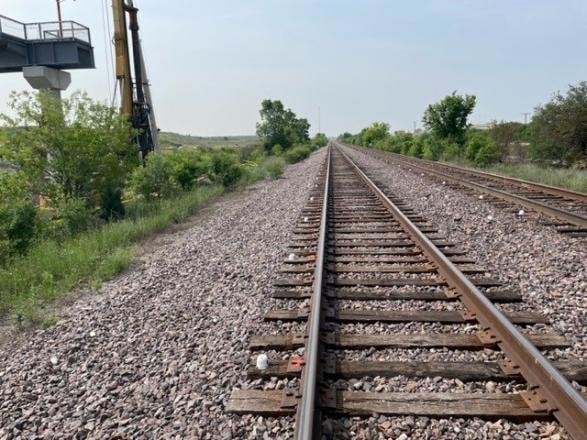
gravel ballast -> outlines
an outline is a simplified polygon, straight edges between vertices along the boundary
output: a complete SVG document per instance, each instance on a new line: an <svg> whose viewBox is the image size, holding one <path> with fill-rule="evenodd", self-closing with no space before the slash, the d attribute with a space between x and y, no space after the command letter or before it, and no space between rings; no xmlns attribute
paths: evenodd
<svg viewBox="0 0 587 440"><path fill-rule="evenodd" d="M430 220L449 241L455 242L481 265L523 296L524 305L503 305L504 310L528 309L543 313L549 317L554 331L567 337L573 345L569 350L554 350L546 355L552 359L585 359L586 341L585 330L586 306L585 254L584 241L564 236L534 221L518 218L508 210L496 207L480 199L449 188L441 183L409 170L409 166L392 166L347 147L346 152L374 179L388 188L387 192L408 201L410 206ZM337 438L451 438L568 438L556 422L515 423L503 420L495 422L472 419L432 419L426 418L373 416L364 419L354 418L326 418L322 427ZM347 359L431 360L500 359L501 353L485 350L476 353L441 350L387 350L346 351L343 357ZM400 377L385 380L365 378L360 380L361 387L392 389L406 380ZM441 379L435 384L430 384L428 379L410 380L415 389L439 388L448 387L451 392L463 392L461 387L454 387L449 380ZM483 391L488 383L464 383L465 388ZM491 385L491 392L511 392L505 384ZM357 384L342 381L339 386L346 388ZM360 323L348 327L363 327Z"/></svg>
<svg viewBox="0 0 587 440"><path fill-rule="evenodd" d="M346 147L347 152L376 179L392 190L395 195L409 201L410 206L430 220L448 240L456 243L481 265L520 293L526 306L549 317L554 329L571 340L574 346L568 353L584 361L587 354L587 335L584 330L587 317L587 290L585 241L560 234L550 227L541 225L535 221L520 219L514 214L477 198L452 189L435 180L409 170L409 166L393 166Z"/></svg>
<svg viewBox="0 0 587 440"><path fill-rule="evenodd" d="M231 416L224 413L224 405L234 387L240 383L249 360L248 342L251 335L263 332L262 315L271 305L270 294L275 270L280 266L290 234L325 156L325 150L321 150L302 163L290 166L280 180L260 183L215 202L200 219L196 216L189 228L160 238L152 253L145 254L133 268L92 295L85 295L63 310L56 326L29 334L24 342L4 344L0 349L0 439L21 438L254 438L258 435L291 430L292 420Z"/></svg>

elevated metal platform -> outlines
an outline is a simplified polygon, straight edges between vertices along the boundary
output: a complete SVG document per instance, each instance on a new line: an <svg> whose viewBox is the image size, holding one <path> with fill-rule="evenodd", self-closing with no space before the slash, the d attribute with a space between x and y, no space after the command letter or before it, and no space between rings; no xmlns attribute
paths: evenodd
<svg viewBox="0 0 587 440"><path fill-rule="evenodd" d="M0 15L0 73L9 72L21 72L25 66L45 66L57 69L70 69L95 68L94 57L89 28L73 21L29 23L23 23Z"/></svg>

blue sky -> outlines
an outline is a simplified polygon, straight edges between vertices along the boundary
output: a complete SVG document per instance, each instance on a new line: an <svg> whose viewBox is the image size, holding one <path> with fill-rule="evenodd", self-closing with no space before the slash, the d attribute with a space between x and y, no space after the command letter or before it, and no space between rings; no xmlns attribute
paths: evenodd
<svg viewBox="0 0 587 440"><path fill-rule="evenodd" d="M419 1L365 0L235 0L225 1L173 0L134 0L140 11L141 32L159 124L163 130L200 135L254 134L261 99L280 99L299 115L309 118L315 132L320 106L322 131L332 136L347 131L355 132L375 120L390 122L392 129L412 129L414 120L419 125L426 106L454 90L477 95L479 103L471 121L477 123L493 120L523 120L522 114L547 101L556 91L587 78L587 2L578 0L549 1L483 0L472 1L440 0ZM62 6L64 19L73 19L90 27L95 48L97 70L72 72L72 90L83 89L96 99L108 100L112 81L108 74L108 62L101 11L106 0L65 0ZM24 21L48 21L56 17L55 0L2 0L0 14ZM17 73L0 75L0 111L4 111L9 90L26 90L28 85Z"/></svg>

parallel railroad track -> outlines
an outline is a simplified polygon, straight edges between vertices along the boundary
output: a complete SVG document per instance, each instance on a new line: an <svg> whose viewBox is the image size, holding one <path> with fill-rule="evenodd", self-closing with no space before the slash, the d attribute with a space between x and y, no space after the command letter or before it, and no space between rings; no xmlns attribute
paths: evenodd
<svg viewBox="0 0 587 440"><path fill-rule="evenodd" d="M353 148L385 162L408 167L414 171L422 172L452 186L465 189L486 196L486 200L506 208L515 205L543 215L552 220L543 223L549 224L562 233L578 237L587 237L587 194L540 184L536 183L465 168L449 164L413 158L393 153L355 147L348 144L348 147Z"/></svg>
<svg viewBox="0 0 587 440"><path fill-rule="evenodd" d="M329 148L328 157L318 183L300 217L280 278L275 283L275 297L301 306L270 310L264 318L269 321L306 323L304 331L254 336L249 344L253 351L276 351L267 369L257 369L254 362L249 365L248 374L251 378L300 378L299 387L284 390L242 389L233 391L226 408L229 412L278 416L295 415L295 439L320 438L322 416L367 416L373 414L399 416L510 418L515 420L558 419L570 435L578 440L587 430L587 407L584 397L568 382L587 383L587 367L582 363L572 360L549 363L540 351L569 346L565 338L551 332L533 330L536 323L547 323L547 318L517 305L521 300L520 296L492 277L453 243L447 242L429 222L396 197L388 197L336 144ZM464 381L516 381L527 386L519 393L414 392L406 389L399 392L359 391L344 381L368 377L389 378L398 376L455 378ZM362 350L408 349L474 351L489 348L502 351L499 361L431 361L365 360L347 354ZM396 331L369 330L369 325L403 326ZM303 356L296 356L294 351L302 348Z"/></svg>

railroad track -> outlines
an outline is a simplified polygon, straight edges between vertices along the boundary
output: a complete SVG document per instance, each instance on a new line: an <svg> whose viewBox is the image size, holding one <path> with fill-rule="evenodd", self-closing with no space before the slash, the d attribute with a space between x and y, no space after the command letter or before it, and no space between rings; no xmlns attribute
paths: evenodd
<svg viewBox="0 0 587 440"><path fill-rule="evenodd" d="M505 208L511 208L517 206L515 213L521 207L527 210L546 216L550 220L541 222L553 226L559 232L576 237L587 237L587 194L540 184L536 183L465 168L459 166L413 158L393 153L356 147L351 145L344 146L355 149L390 164L394 164L408 167L414 171L420 171L449 185L482 195L489 202Z"/></svg>
<svg viewBox="0 0 587 440"><path fill-rule="evenodd" d="M535 324L548 322L547 318L517 305L522 298L493 277L453 243L447 242L433 225L397 197L387 195L336 145L329 147L328 157L308 202L301 215L288 249L289 255L275 284L274 296L293 306L268 311L264 320L280 323L300 321L300 331L256 336L250 341L250 350L272 354L268 368L258 369L253 358L247 372L250 378L301 378L296 386L285 390L242 389L234 390L226 406L228 412L295 417L295 439L319 438L323 417L384 415L397 416L508 418L516 420L557 419L570 435L579 440L587 431L587 405L583 396L568 382L587 383L587 367L578 361L568 360L551 364L540 351L568 347L566 339L550 331L534 331ZM415 392L407 387L398 392L357 391L352 380L375 377L449 378L473 382L517 382L524 389L517 393L477 392ZM444 350L479 351L489 348L500 352L496 360L436 361L365 360L365 356L353 357L352 353L367 350ZM380 330L382 326L389 326L391 331Z"/></svg>

